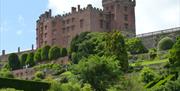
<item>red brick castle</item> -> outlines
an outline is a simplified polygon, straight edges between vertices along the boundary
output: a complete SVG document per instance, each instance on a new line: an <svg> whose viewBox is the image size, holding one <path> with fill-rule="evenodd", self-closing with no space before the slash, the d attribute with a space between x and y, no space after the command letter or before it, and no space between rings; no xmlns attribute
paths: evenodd
<svg viewBox="0 0 180 91"><path fill-rule="evenodd" d="M74 37L78 34L82 32L88 31L109 32L113 30L114 29L120 30L125 36L131 37L135 36L136 32L135 23L135 11L136 1L134 0L102 0L102 2L103 10L93 7L89 4L86 8L81 8L79 4L77 8L76 7L72 7L71 13L69 13L62 15L52 16L51 14L51 10L45 12L44 14L40 15L39 19L37 21L36 33L37 37L36 40L37 44L37 48L39 48L43 46L44 45L55 45L63 47L67 47L72 39Z"/></svg>

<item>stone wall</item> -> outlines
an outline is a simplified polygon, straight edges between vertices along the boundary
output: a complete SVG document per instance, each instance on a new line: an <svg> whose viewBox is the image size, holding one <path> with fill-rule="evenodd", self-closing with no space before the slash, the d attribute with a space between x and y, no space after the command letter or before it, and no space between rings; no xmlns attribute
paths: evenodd
<svg viewBox="0 0 180 91"><path fill-rule="evenodd" d="M175 41L176 39L176 37L180 36L180 27L176 27L176 28L167 29L154 32L146 33L135 36L139 38L140 38L145 46L145 47L149 49L150 48L156 48L158 43L162 38L167 37L167 36L171 38Z"/></svg>

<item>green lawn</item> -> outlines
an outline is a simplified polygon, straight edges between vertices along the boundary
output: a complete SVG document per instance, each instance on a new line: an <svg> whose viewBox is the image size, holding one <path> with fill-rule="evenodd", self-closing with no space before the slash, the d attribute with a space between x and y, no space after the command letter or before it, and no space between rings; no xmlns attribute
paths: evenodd
<svg viewBox="0 0 180 91"><path fill-rule="evenodd" d="M168 62L168 59L164 59L162 60L158 60L150 61L146 61L135 63L130 64L130 66L135 66L139 65L143 66L155 64L165 63Z"/></svg>

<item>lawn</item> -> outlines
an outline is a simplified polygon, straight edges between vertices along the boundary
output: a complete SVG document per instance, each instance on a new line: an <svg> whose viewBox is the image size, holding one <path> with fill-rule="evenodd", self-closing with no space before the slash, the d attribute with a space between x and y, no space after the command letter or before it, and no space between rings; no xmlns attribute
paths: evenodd
<svg viewBox="0 0 180 91"><path fill-rule="evenodd" d="M164 59L162 60L147 61L140 62L136 63L138 62L130 64L130 66L135 66L139 65L143 66L155 64L165 63L168 62L168 59Z"/></svg>

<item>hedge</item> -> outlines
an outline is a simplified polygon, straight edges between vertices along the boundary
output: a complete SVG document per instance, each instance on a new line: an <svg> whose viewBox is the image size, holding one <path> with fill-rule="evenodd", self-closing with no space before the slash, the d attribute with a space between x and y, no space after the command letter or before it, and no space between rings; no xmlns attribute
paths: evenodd
<svg viewBox="0 0 180 91"><path fill-rule="evenodd" d="M30 81L22 80L14 79L4 78L0 78L0 88L14 88L19 90L30 91L47 91L50 87L51 84L49 83L40 82Z"/></svg>

